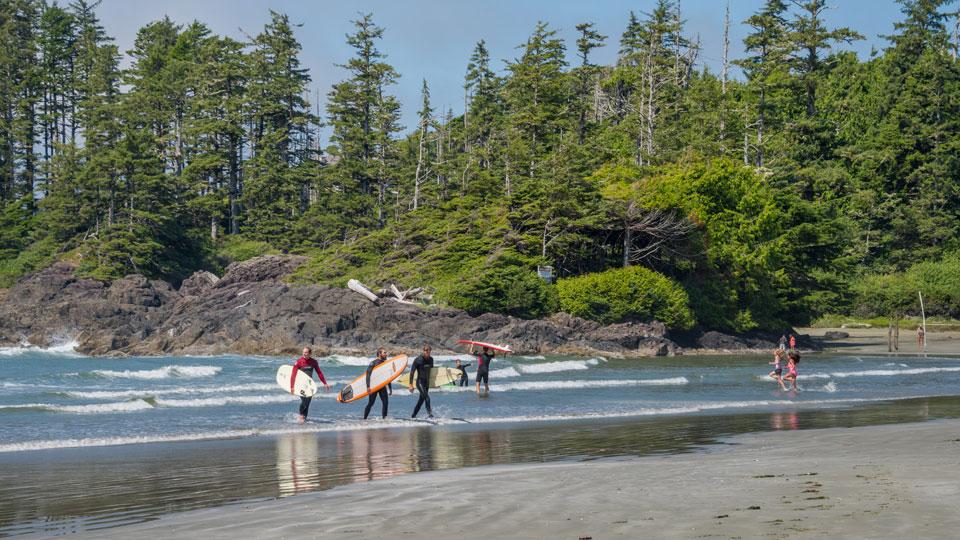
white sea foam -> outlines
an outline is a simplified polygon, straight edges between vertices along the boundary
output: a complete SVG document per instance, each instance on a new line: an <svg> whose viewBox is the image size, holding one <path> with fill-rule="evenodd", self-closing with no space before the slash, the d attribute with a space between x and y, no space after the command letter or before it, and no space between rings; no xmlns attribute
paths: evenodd
<svg viewBox="0 0 960 540"><path fill-rule="evenodd" d="M325 361L333 365L360 366L366 367L374 359L373 356L369 357L359 357L336 354L323 358Z"/></svg>
<svg viewBox="0 0 960 540"><path fill-rule="evenodd" d="M212 407L223 406L233 404L256 404L279 403L289 402L292 396L285 394L277 394L275 395L239 396L226 396L206 398L188 399L155 399L157 405L161 407Z"/></svg>
<svg viewBox="0 0 960 540"><path fill-rule="evenodd" d="M573 360L552 362L543 364L517 365L515 369L524 374L538 374L578 370L587 370L591 366L595 366L600 362L593 358L586 360Z"/></svg>
<svg viewBox="0 0 960 540"><path fill-rule="evenodd" d="M0 356L18 356L27 353L42 353L60 356L82 356L74 351L78 343L74 340L70 340L63 343L46 348L36 347L25 344L14 347L0 347Z"/></svg>
<svg viewBox="0 0 960 540"><path fill-rule="evenodd" d="M841 372L800 374L800 378L811 378L815 379L828 378L869 377L896 376L915 375L938 373L951 373L960 372L960 367L931 367L929 368L916 368L897 370L870 370Z"/></svg>
<svg viewBox="0 0 960 540"><path fill-rule="evenodd" d="M99 376L114 379L156 379L179 378L196 378L211 377L221 372L222 368L218 366L187 366L171 365L152 370L123 371L103 370L95 370L90 373Z"/></svg>
<svg viewBox="0 0 960 540"><path fill-rule="evenodd" d="M663 379L643 379L583 380L547 381L513 382L493 385L496 391L526 390L545 390L591 388L621 387L651 385L663 386L668 385L686 385L689 381L685 376Z"/></svg>
<svg viewBox="0 0 960 540"><path fill-rule="evenodd" d="M489 377L494 380L499 379L505 378L520 377L520 373L512 367L496 369L489 371Z"/></svg>
<svg viewBox="0 0 960 540"><path fill-rule="evenodd" d="M73 391L61 392L65 396L83 399L115 399L141 397L150 397L180 395L192 395L214 393L230 393L279 389L275 384L258 384L252 384L212 387L179 387L160 389L149 389L114 391Z"/></svg>
<svg viewBox="0 0 960 540"><path fill-rule="evenodd" d="M521 356L520 358L527 360L546 360L546 357L542 355L537 355L535 356Z"/></svg>
<svg viewBox="0 0 960 540"><path fill-rule="evenodd" d="M835 393L837 390L837 386L835 382L836 381L830 381L819 390L821 391L831 393Z"/></svg>
<svg viewBox="0 0 960 540"><path fill-rule="evenodd" d="M154 408L154 406L142 399L137 399L128 401L82 405L44 405L40 407L54 412L59 412L81 414L94 414L135 412Z"/></svg>

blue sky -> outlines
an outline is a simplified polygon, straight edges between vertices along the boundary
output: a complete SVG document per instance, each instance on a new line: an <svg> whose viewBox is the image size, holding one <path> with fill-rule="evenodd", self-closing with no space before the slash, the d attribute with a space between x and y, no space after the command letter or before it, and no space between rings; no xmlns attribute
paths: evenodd
<svg viewBox="0 0 960 540"><path fill-rule="evenodd" d="M606 47L594 51L592 60L600 65L613 63L631 9L638 14L652 10L655 0L604 0L582 1L546 0L492 0L486 1L432 0L275 0L268 2L249 0L103 0L96 12L122 53L131 48L138 29L165 16L182 25L198 19L218 34L240 39L257 34L270 19L269 9L287 14L293 23L303 24L295 32L302 46L301 63L310 70L314 99L319 89L322 115L324 98L333 84L345 78L345 71L334 64L346 63L354 51L345 43L347 34L356 31L351 21L359 18L359 13L372 13L374 22L386 30L378 48L402 77L392 91L403 104L402 122L408 132L415 126L422 82L426 78L436 112L452 108L455 115L463 112L463 76L470 56L478 41L485 40L495 69L502 72L504 61L516 59L520 53L516 47L526 41L540 20L548 23L567 44L568 63L576 64L576 24L594 21L596 30L608 37ZM893 23L901 19L900 6L893 0L833 0L826 17L828 28L848 26L868 38L844 49L853 49L863 58L868 58L873 47L881 51L889 43L878 36L893 33ZM716 73L721 69L725 0L680 0L687 35L695 39L698 33L703 45L700 61ZM743 56L742 40L749 30L741 23L764 4L761 0L730 0L730 60Z"/></svg>

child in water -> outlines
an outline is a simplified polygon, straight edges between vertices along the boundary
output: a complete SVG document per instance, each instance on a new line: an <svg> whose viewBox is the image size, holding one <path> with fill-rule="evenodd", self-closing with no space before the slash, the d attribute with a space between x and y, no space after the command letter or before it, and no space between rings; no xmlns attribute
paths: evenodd
<svg viewBox="0 0 960 540"><path fill-rule="evenodd" d="M798 390L797 383L796 385L797 373L796 366L800 360L800 354L794 351L790 351L788 355L788 367L789 373L783 377L783 380L787 380L791 381L793 389Z"/></svg>
<svg viewBox="0 0 960 540"><path fill-rule="evenodd" d="M774 361L768 363L774 365L774 370L769 375L770 377L775 379L783 390L786 391L787 389L783 382L781 375L782 373L782 365L783 357L785 350L778 349L774 351L775 358Z"/></svg>

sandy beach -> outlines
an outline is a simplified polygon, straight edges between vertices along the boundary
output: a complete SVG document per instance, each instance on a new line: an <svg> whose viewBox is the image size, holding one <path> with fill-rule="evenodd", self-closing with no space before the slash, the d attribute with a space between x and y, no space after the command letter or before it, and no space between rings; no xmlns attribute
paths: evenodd
<svg viewBox="0 0 960 540"><path fill-rule="evenodd" d="M808 334L820 344L826 352L881 354L893 354L915 356L923 353L923 349L918 344L916 330L901 327L899 334L899 348L888 348L888 327L848 327L846 328L798 328L797 331L802 334ZM941 331L932 325L927 327L926 354L960 354L960 332L949 330ZM825 340L824 335L829 332L846 332L850 337Z"/></svg>
<svg viewBox="0 0 960 540"><path fill-rule="evenodd" d="M149 523L71 535L75 538L265 538L426 538L430 539L545 538L554 539L655 538L955 538L960 521L956 506L960 490L960 420L943 420L924 423L802 431L785 431L741 436L697 453L582 462L480 467L414 474L282 499L170 515Z"/></svg>

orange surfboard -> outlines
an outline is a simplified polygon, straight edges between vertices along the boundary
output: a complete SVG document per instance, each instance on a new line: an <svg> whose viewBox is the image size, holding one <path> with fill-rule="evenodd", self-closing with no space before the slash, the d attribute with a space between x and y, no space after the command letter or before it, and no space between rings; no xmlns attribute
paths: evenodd
<svg viewBox="0 0 960 540"><path fill-rule="evenodd" d="M372 371L370 392L375 393L390 383L402 374L406 368L408 360L407 355L403 354L391 358L377 366ZM362 398L368 395L366 384L366 371L343 388L337 396L338 401L342 403L348 403Z"/></svg>

